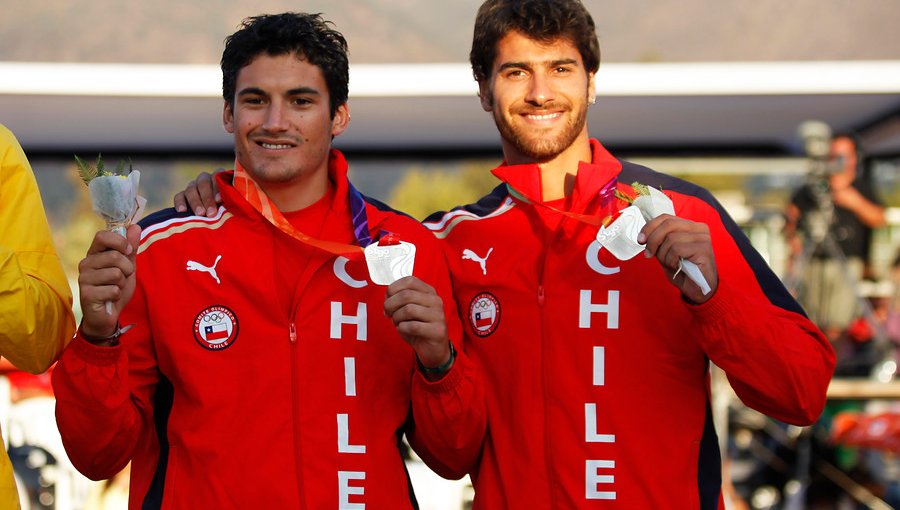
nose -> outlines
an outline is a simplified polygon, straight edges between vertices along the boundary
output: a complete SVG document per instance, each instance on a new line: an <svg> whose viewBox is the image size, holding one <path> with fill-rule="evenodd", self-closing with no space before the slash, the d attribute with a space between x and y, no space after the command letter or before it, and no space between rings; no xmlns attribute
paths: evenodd
<svg viewBox="0 0 900 510"><path fill-rule="evenodd" d="M553 93L548 80L548 77L540 73L535 73L531 75L529 83L528 92L525 98L525 101L535 106L541 106L553 99Z"/></svg>
<svg viewBox="0 0 900 510"><path fill-rule="evenodd" d="M263 126L262 126L265 130L273 132L283 131L287 129L288 124L285 109L281 103L276 101L272 101L267 109Z"/></svg>

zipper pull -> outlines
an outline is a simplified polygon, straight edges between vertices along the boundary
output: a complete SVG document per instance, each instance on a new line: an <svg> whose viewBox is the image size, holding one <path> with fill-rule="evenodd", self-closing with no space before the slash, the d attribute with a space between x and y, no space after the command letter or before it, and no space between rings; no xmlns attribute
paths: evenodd
<svg viewBox="0 0 900 510"><path fill-rule="evenodd" d="M545 300L544 289L543 285L539 285L538 288L538 293L537 297L539 306L543 307Z"/></svg>
<svg viewBox="0 0 900 510"><path fill-rule="evenodd" d="M290 344L295 344L297 340L297 333L296 328L294 322L290 322L289 333Z"/></svg>

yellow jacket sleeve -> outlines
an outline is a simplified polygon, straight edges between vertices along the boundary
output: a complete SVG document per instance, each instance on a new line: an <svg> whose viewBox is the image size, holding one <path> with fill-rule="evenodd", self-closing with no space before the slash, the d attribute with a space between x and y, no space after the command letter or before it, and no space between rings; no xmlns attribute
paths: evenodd
<svg viewBox="0 0 900 510"><path fill-rule="evenodd" d="M35 374L43 372L55 361L74 333L75 325L72 310L72 295L52 240L37 184L31 168L19 143L7 128L0 124L0 355L21 369Z"/></svg>

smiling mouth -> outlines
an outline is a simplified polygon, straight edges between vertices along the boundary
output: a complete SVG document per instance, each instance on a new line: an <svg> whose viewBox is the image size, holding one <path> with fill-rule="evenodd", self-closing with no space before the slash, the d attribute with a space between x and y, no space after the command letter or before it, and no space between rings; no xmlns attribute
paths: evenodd
<svg viewBox="0 0 900 510"><path fill-rule="evenodd" d="M538 114L526 114L525 117L530 120L540 121L551 120L558 118L563 114L560 112L554 112L556 113Z"/></svg>
<svg viewBox="0 0 900 510"><path fill-rule="evenodd" d="M292 147L292 145L286 144L277 144L262 142L258 142L260 146L266 149L273 150L287 149Z"/></svg>

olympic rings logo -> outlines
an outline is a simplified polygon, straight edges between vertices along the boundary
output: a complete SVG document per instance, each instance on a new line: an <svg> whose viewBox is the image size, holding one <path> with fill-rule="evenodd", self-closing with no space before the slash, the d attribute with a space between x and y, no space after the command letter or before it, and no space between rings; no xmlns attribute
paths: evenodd
<svg viewBox="0 0 900 510"><path fill-rule="evenodd" d="M472 308L475 309L485 310L496 307L490 299L482 298L473 304Z"/></svg>
<svg viewBox="0 0 900 510"><path fill-rule="evenodd" d="M212 312L203 317L203 322L213 322L217 323L221 322L226 318L226 314L219 312Z"/></svg>

